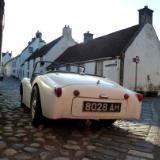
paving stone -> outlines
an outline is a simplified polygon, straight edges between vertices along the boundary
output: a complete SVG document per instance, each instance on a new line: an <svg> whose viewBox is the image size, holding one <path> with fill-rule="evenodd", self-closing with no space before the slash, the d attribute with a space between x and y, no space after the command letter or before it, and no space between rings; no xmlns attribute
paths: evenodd
<svg viewBox="0 0 160 160"><path fill-rule="evenodd" d="M39 155L41 160L47 160L51 157L51 153L47 152L41 152L40 155Z"/></svg>
<svg viewBox="0 0 160 160"><path fill-rule="evenodd" d="M70 158L66 157L56 157L51 160L70 160Z"/></svg>
<svg viewBox="0 0 160 160"><path fill-rule="evenodd" d="M135 157L136 156L130 156L128 155L125 160L147 160L147 159Z"/></svg>
<svg viewBox="0 0 160 160"><path fill-rule="evenodd" d="M2 141L0 141L0 150L1 150L7 147L7 146L6 142Z"/></svg>
<svg viewBox="0 0 160 160"><path fill-rule="evenodd" d="M21 154L18 154L15 156L16 160L32 160L32 156L28 154L24 153L19 153Z"/></svg>
<svg viewBox="0 0 160 160"><path fill-rule="evenodd" d="M145 158L154 159L154 158L153 154L142 152L134 150L129 150L128 154L129 154L139 157Z"/></svg>
<svg viewBox="0 0 160 160"><path fill-rule="evenodd" d="M80 147L77 145L73 145L67 144L62 146L66 149L73 150L80 150Z"/></svg>
<svg viewBox="0 0 160 160"><path fill-rule="evenodd" d="M16 149L20 149L24 147L25 145L24 144L16 143L12 145L12 148Z"/></svg>
<svg viewBox="0 0 160 160"><path fill-rule="evenodd" d="M4 151L4 155L9 156L13 156L17 154L18 153L15 149L9 148L5 150Z"/></svg>
<svg viewBox="0 0 160 160"><path fill-rule="evenodd" d="M7 126L2 129L7 130L11 130L12 132L13 128L9 126Z"/></svg>
<svg viewBox="0 0 160 160"><path fill-rule="evenodd" d="M26 133L26 131L22 129L18 129L20 130L16 130L16 133Z"/></svg>
<svg viewBox="0 0 160 160"><path fill-rule="evenodd" d="M77 145L77 142L72 140L67 140L67 143L75 145Z"/></svg>
<svg viewBox="0 0 160 160"><path fill-rule="evenodd" d="M85 154L85 152L80 150L81 151L76 151L75 153L75 157L79 158L80 157L84 156Z"/></svg>
<svg viewBox="0 0 160 160"><path fill-rule="evenodd" d="M14 134L12 133L8 133L10 132L6 133L3 133L4 136L12 136Z"/></svg>
<svg viewBox="0 0 160 160"><path fill-rule="evenodd" d="M70 155L69 150L61 149L60 148L60 152L62 156L69 156Z"/></svg>
<svg viewBox="0 0 160 160"><path fill-rule="evenodd" d="M116 157L118 158L119 156L119 152L112 150L110 150L102 148L96 148L96 150L94 150L94 151L102 154L111 156Z"/></svg>
<svg viewBox="0 0 160 160"><path fill-rule="evenodd" d="M10 141L12 141L17 142L21 140L16 137L9 137L7 139Z"/></svg>
<svg viewBox="0 0 160 160"><path fill-rule="evenodd" d="M34 141L41 142L45 142L45 139L43 138L34 138Z"/></svg>
<svg viewBox="0 0 160 160"><path fill-rule="evenodd" d="M17 138L23 137L27 135L26 133L19 133L14 135L16 136L14 137L19 137Z"/></svg>
<svg viewBox="0 0 160 160"><path fill-rule="evenodd" d="M96 148L96 147L92 145L88 145L87 147L86 145L87 150L95 150Z"/></svg>
<svg viewBox="0 0 160 160"><path fill-rule="evenodd" d="M56 136L48 135L47 134L46 138L51 140L55 140L56 138Z"/></svg>
<svg viewBox="0 0 160 160"><path fill-rule="evenodd" d="M24 151L31 153L32 153L39 151L35 148L31 147L26 147L25 146Z"/></svg>
<svg viewBox="0 0 160 160"><path fill-rule="evenodd" d="M23 142L25 142L29 141L29 138L28 137L24 137L22 138Z"/></svg>
<svg viewBox="0 0 160 160"><path fill-rule="evenodd" d="M34 136L37 137L43 137L43 133L35 133Z"/></svg>
<svg viewBox="0 0 160 160"><path fill-rule="evenodd" d="M32 147L36 147L37 148L41 146L39 143L33 143L29 145Z"/></svg>
<svg viewBox="0 0 160 160"><path fill-rule="evenodd" d="M55 150L55 146L45 145L44 148L45 149L49 151L51 151Z"/></svg>

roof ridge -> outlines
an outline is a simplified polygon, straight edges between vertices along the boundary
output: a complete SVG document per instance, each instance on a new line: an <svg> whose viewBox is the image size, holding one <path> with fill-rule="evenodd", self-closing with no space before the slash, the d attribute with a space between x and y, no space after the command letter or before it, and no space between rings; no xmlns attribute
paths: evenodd
<svg viewBox="0 0 160 160"><path fill-rule="evenodd" d="M68 48L62 55L55 60L57 62L61 62L70 63L75 62L77 61L82 62L94 59L101 58L114 57L121 56L123 50L131 43L135 36L139 33L138 31L140 27L139 25L135 25L130 27L116 31L111 33L94 39L84 43L84 42L73 46Z"/></svg>
<svg viewBox="0 0 160 160"><path fill-rule="evenodd" d="M35 58L40 57L46 54L54 45L58 43L58 41L63 37L61 36L57 38L46 44L40 48L37 48L25 61L25 62L31 60Z"/></svg>

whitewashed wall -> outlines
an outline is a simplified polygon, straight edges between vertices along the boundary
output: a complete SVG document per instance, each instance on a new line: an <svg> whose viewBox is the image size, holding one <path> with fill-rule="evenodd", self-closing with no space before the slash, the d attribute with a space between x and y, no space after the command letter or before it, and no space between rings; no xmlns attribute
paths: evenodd
<svg viewBox="0 0 160 160"><path fill-rule="evenodd" d="M5 65L11 58L10 53L8 52L6 53L5 54L2 58L2 65Z"/></svg>
<svg viewBox="0 0 160 160"><path fill-rule="evenodd" d="M139 64L138 64L137 81L137 88L144 91L151 90L156 90L160 89L160 44L155 31L151 24L146 24L138 35L135 39L134 41L128 49L125 54L124 71L124 86L131 89L134 89L135 85L135 63L133 62L133 58L137 56L139 56L140 60Z"/></svg>
<svg viewBox="0 0 160 160"><path fill-rule="evenodd" d="M40 40L42 39L38 38L34 38L36 39L28 45L26 49L24 49L20 56L20 60L21 58L20 62L21 64L24 63L24 62L37 48L41 48L45 43ZM33 49L33 50L31 53L29 50L30 47L34 48Z"/></svg>
<svg viewBox="0 0 160 160"><path fill-rule="evenodd" d="M26 69L26 64L24 65L24 69L22 70L21 66L25 61L35 50L40 48L45 45L45 43L41 38L36 36L36 37L32 39L32 40L28 45L22 52L20 55L19 65L18 67L19 73L20 73L18 78L21 79L25 77L26 75L28 78L28 70L24 70ZM29 48L31 48L29 47L33 48L32 53ZM30 70L29 72L29 77L30 75ZM24 71L24 75L23 77L23 73Z"/></svg>
<svg viewBox="0 0 160 160"><path fill-rule="evenodd" d="M85 73L90 74L95 74L95 64L97 63L93 62L87 62L89 63L85 63L84 68L85 66Z"/></svg>
<svg viewBox="0 0 160 160"><path fill-rule="evenodd" d="M49 61L53 61L61 55L67 48L76 44L74 40L72 39L67 39L64 37L50 50L49 51L44 57L44 60Z"/></svg>
<svg viewBox="0 0 160 160"><path fill-rule="evenodd" d="M103 62L103 76L108 78L118 83L119 83L119 77L120 65L119 67L120 62L119 64L120 60L118 59L114 59L116 60L107 60Z"/></svg>
<svg viewBox="0 0 160 160"><path fill-rule="evenodd" d="M12 61L8 62L4 67L4 72L5 76L10 77L12 73Z"/></svg>

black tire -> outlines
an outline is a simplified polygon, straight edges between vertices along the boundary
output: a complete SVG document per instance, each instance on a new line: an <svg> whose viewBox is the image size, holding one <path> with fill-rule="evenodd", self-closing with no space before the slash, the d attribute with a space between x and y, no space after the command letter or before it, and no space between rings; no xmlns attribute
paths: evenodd
<svg viewBox="0 0 160 160"><path fill-rule="evenodd" d="M107 119L109 120L100 120L102 124L107 125L109 126L113 124L116 120L112 119Z"/></svg>
<svg viewBox="0 0 160 160"><path fill-rule="evenodd" d="M23 102L23 88L21 83L20 88L20 107L25 108L26 107L24 103Z"/></svg>
<svg viewBox="0 0 160 160"><path fill-rule="evenodd" d="M32 122L33 126L37 127L42 123L43 119L42 111L41 106L40 95L38 86L34 86L32 90L31 97L31 103L30 107L31 105L31 110Z"/></svg>

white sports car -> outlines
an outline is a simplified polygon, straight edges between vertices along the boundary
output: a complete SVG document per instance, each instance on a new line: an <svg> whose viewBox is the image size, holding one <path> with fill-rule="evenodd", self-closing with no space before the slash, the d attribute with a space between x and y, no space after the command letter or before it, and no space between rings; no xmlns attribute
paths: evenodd
<svg viewBox="0 0 160 160"><path fill-rule="evenodd" d="M141 106L143 98L143 95L127 89L112 81L106 78L93 75L88 75L83 72L73 73L64 71L60 71L50 70L44 73L45 67L46 66L45 61L37 63L33 72L31 79L25 77L21 82L20 88L21 100L21 106L26 106L31 109L32 117L32 121L35 126L41 123L44 116L45 117L51 119L75 119L98 120L106 120L113 123L116 119L139 119L141 114Z"/></svg>

